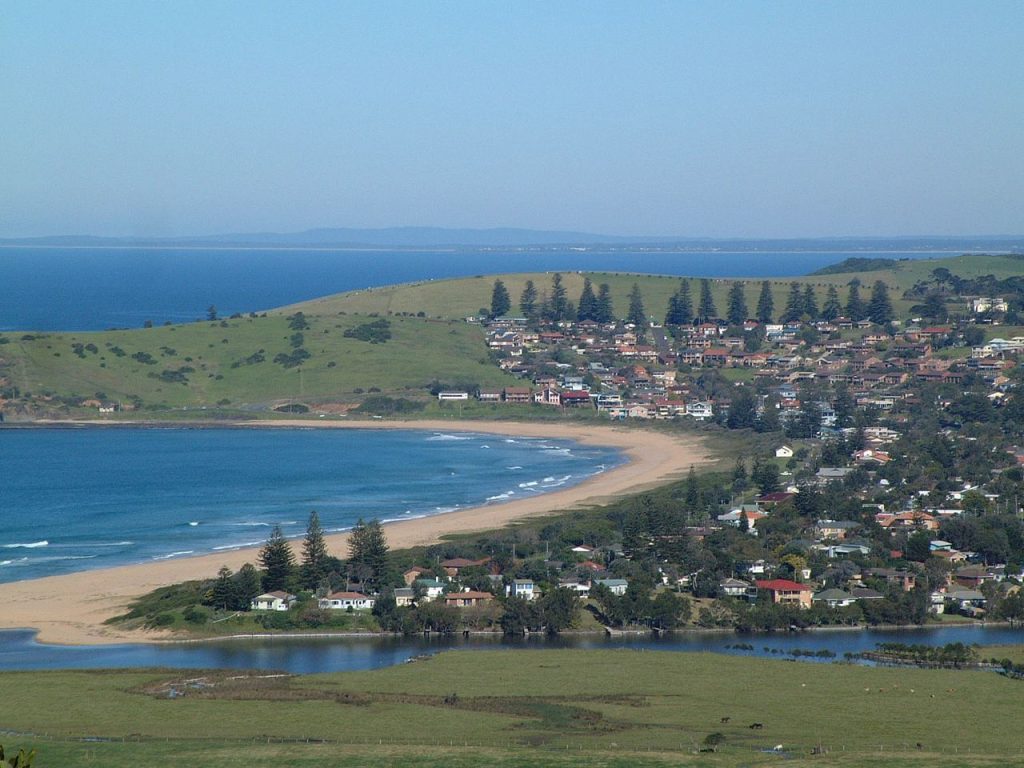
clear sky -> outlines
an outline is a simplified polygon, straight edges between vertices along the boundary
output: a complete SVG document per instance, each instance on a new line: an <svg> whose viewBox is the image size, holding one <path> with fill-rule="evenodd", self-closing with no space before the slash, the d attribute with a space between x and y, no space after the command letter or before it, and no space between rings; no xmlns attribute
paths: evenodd
<svg viewBox="0 0 1024 768"><path fill-rule="evenodd" d="M137 2L0 0L0 237L57 234L164 235L295 230L323 226L511 226L642 235L781 237L841 235L1020 234L1024 228L1024 2L862 1L852 2L479 2Z"/></svg>

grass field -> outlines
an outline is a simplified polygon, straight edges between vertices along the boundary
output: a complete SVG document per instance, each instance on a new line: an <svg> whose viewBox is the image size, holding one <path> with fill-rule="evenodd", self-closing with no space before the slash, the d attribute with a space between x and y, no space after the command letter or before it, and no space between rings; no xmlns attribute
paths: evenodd
<svg viewBox="0 0 1024 768"><path fill-rule="evenodd" d="M1010 726L1018 717L1024 684L991 673L857 667L670 652L530 650L450 652L409 664L373 672L295 677L246 677L242 673L161 671L8 673L0 676L3 740L10 746L36 746L41 765L156 765L168 760L212 766L333 765L663 765L696 763L727 766L774 764L784 755L790 765L1006 765L1024 762L1024 736ZM717 754L695 754L712 732L723 735ZM783 755L765 753L781 743ZM90 743L69 740L92 736Z"/></svg>

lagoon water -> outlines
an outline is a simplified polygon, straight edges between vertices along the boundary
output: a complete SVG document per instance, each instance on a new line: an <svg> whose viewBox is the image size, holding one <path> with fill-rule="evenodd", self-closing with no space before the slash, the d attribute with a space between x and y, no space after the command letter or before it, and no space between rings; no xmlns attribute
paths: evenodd
<svg viewBox="0 0 1024 768"><path fill-rule="evenodd" d="M612 449L551 440L464 433L449 434L419 431L296 429L94 428L86 429L0 429L0 583L95 568L203 554L264 543L273 525L280 525L287 536L302 536L311 510L317 510L327 531L349 529L358 518L396 520L517 499L573 485L623 462L621 454Z"/></svg>
<svg viewBox="0 0 1024 768"><path fill-rule="evenodd" d="M711 652L782 659L792 658L791 651L810 652L828 650L837 655L831 658L799 657L803 661L831 662L843 660L843 654L876 650L877 643L892 642L937 646L957 642L984 645L1024 643L1024 628L974 626L894 630L830 630L795 633L786 632L740 636L730 632L677 632L658 637L639 635L609 637L602 634L568 635L552 638L540 636L513 639L494 636L413 637L371 636L360 638L288 638L227 640L201 643L137 644L80 647L37 644L30 630L0 631L0 671L17 669L163 667L204 669L219 668L281 670L299 674L375 669L403 663L416 656L452 650L465 651L507 649L521 650L562 648L680 652ZM742 642L753 649L736 648ZM987 657L983 646L979 651L980 657Z"/></svg>
<svg viewBox="0 0 1024 768"><path fill-rule="evenodd" d="M269 309L334 293L399 283L501 272L592 270L715 277L779 277L805 274L849 257L923 258L954 255L961 251L756 251L752 252L547 249L436 250L432 251L386 250L231 249L49 248L4 247L0 251L4 278L0 283L0 330L94 330L141 327L147 319L157 324L189 322L205 316L207 307L214 304L223 315Z"/></svg>

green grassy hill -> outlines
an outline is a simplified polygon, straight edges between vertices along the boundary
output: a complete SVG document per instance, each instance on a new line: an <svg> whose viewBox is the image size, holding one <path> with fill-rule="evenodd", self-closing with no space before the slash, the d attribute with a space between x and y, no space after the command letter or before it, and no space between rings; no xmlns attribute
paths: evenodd
<svg viewBox="0 0 1024 768"><path fill-rule="evenodd" d="M294 677L232 671L68 671L7 673L0 677L0 701L4 701L4 745L37 747L40 767L93 764L108 766L187 764L210 766L465 766L487 764L498 766L775 765L783 758L787 765L970 766L1019 764L1023 745L1012 733L1013 713L1018 711L1023 682L984 672L877 668L742 658L709 654L628 651L523 650L450 652L414 663L371 672ZM717 754L695 754L708 735L721 734ZM781 754L765 752L781 744Z"/></svg>
<svg viewBox="0 0 1024 768"><path fill-rule="evenodd" d="M461 318L478 313L481 308L489 307L495 275L423 282L369 289L326 297L279 310L289 312L300 309L307 313L334 313L341 311L360 313L423 313L429 317ZM866 300L876 279L887 283L897 316L907 317L912 303L901 299L902 293L921 280L927 280L934 269L944 267L963 278L989 274L1002 278L1024 273L1024 262L1013 257L968 255L950 258L901 261L886 270L810 276L770 280L776 315L783 310L792 281L814 286L819 304L823 304L828 286L836 285L841 301L845 302L849 283L855 277L862 282L861 296ZM679 277L622 273L589 272L561 272L569 298L575 302L579 297L585 276L595 284L608 283L612 293L616 315L625 316L630 292L634 283L639 285L648 315L660 321L666 313L669 298L679 286ZM527 280L533 280L539 294L550 288L552 273L499 274L510 294L514 313L518 312L518 301ZM711 280L714 300L720 315L726 312L728 291L734 278ZM762 278L741 278L750 315L755 311ZM691 292L695 305L699 296L699 280L691 279Z"/></svg>
<svg viewBox="0 0 1024 768"><path fill-rule="evenodd" d="M285 313L137 330L88 333L6 334L8 343L0 345L0 375L8 388L60 398L85 397L117 401L139 397L144 404L165 407L227 406L241 408L288 400L351 402L357 390L397 393L412 389L420 395L432 380L477 382L482 385L500 386L513 381L489 361L481 328L462 323L400 317L389 318L391 338L382 344L346 337L344 332L375 320L357 315L308 316L300 345L310 356L298 365L274 361L278 355L291 356L298 347Z"/></svg>

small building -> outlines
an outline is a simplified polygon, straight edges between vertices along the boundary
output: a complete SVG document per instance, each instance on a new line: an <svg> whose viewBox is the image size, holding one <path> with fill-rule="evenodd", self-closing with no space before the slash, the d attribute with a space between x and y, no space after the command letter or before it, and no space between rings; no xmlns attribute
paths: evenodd
<svg viewBox="0 0 1024 768"><path fill-rule="evenodd" d="M323 609L338 610L372 610L375 604L375 598L356 592L343 591L331 594L326 597L319 600L319 607Z"/></svg>
<svg viewBox="0 0 1024 768"><path fill-rule="evenodd" d="M628 581L624 579L610 578L608 579L598 579L593 582L595 586L600 585L607 587L611 592L613 594L619 596L624 595L628 587Z"/></svg>
<svg viewBox="0 0 1024 768"><path fill-rule="evenodd" d="M431 601L443 594L445 583L435 579L422 579L416 579L413 586L417 589L422 590L425 601Z"/></svg>
<svg viewBox="0 0 1024 768"><path fill-rule="evenodd" d="M792 458L794 454L793 448L787 445L783 445L775 450L775 458Z"/></svg>
<svg viewBox="0 0 1024 768"><path fill-rule="evenodd" d="M413 566L403 573L403 579L406 585L407 586L411 586L416 580L421 578L426 574L430 572L429 569L419 566Z"/></svg>
<svg viewBox="0 0 1024 768"><path fill-rule="evenodd" d="M437 394L439 402L458 401L468 401L469 397L469 393L464 391L442 391Z"/></svg>
<svg viewBox="0 0 1024 768"><path fill-rule="evenodd" d="M857 599L851 594L843 590L834 588L824 590L813 595L812 599L812 603L823 603L830 608L840 608L852 605Z"/></svg>
<svg viewBox="0 0 1024 768"><path fill-rule="evenodd" d="M719 585L720 592L725 596L751 600L756 599L756 589L748 582L743 580L732 578L726 578L721 581Z"/></svg>
<svg viewBox="0 0 1024 768"><path fill-rule="evenodd" d="M250 610L275 611L286 611L294 604L297 599L295 595L282 591L274 591L262 594L252 599L250 606Z"/></svg>
<svg viewBox="0 0 1024 768"><path fill-rule="evenodd" d="M462 592L451 593L445 596L445 605L458 608L471 607L479 605L487 604L495 598L491 593L478 591L467 590Z"/></svg>

